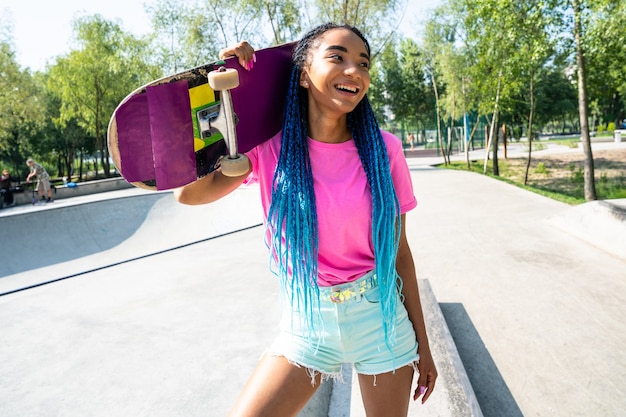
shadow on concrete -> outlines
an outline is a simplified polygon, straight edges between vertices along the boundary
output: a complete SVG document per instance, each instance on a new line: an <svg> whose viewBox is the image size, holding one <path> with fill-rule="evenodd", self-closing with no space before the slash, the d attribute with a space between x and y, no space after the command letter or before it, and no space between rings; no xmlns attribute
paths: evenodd
<svg viewBox="0 0 626 417"><path fill-rule="evenodd" d="M440 307L467 373L481 409L485 417L524 417L514 398L471 320L462 304L458 303L439 303Z"/></svg>

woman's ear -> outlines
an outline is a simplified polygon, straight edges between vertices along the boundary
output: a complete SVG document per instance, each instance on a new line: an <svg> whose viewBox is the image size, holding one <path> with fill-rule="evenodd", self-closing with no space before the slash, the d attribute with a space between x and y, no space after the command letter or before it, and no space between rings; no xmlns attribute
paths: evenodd
<svg viewBox="0 0 626 417"><path fill-rule="evenodd" d="M301 74L300 79L300 85L304 88L309 88L309 83L307 79L308 78L306 72L303 71Z"/></svg>

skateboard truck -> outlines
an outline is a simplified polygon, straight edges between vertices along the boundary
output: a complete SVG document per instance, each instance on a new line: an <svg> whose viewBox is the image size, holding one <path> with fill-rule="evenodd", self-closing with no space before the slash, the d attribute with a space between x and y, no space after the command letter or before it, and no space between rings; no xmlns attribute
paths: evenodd
<svg viewBox="0 0 626 417"><path fill-rule="evenodd" d="M249 170L250 164L247 156L238 153L236 133L236 117L234 111L231 92L230 90L239 86L239 79L237 70L222 67L208 73L208 80L209 84L214 91L220 91L221 99L220 111L217 119L212 122L212 126L221 132L224 137L229 153L221 161L221 170L224 175L231 177L236 177L246 174Z"/></svg>

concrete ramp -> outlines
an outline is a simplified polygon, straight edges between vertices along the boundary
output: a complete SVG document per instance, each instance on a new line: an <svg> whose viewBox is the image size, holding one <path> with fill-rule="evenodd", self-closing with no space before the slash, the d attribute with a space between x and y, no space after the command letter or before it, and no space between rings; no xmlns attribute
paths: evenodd
<svg viewBox="0 0 626 417"><path fill-rule="evenodd" d="M151 208L160 200L167 196L160 194L148 194L139 196L89 203L43 211L33 211L22 214L0 218L0 227L9 244L9 252L3 252L0 267L0 276L6 276L87 256L111 249L126 240L142 226Z"/></svg>
<svg viewBox="0 0 626 417"><path fill-rule="evenodd" d="M141 193L136 195L71 205L58 205L46 210L38 210L0 217L0 231L5 236L11 236L7 239L9 250L0 254L0 294L31 286L47 281L78 274L179 247L243 229L260 225L262 220L257 188L251 187L238 190L238 199L224 199L211 205L187 206L177 203L171 193ZM36 271L41 268L47 268L44 275Z"/></svg>
<svg viewBox="0 0 626 417"><path fill-rule="evenodd" d="M601 200L585 203L571 208L552 218L552 223L572 235L621 258L626 259L626 199L617 199L613 200Z"/></svg>

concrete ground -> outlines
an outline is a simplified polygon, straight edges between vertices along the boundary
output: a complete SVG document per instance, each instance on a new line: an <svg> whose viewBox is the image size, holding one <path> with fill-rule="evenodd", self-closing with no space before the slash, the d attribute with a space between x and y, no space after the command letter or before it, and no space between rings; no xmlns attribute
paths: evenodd
<svg viewBox="0 0 626 417"><path fill-rule="evenodd" d="M135 189L55 202L46 206L20 206L0 211L0 229L3 244L0 266L0 416L224 416L261 353L273 338L278 318L276 282L267 269L257 190L250 186L211 206L186 207L175 204L170 193L148 193ZM622 256L626 231L621 201L571 207L478 174L429 168L431 159L409 159L419 207L407 215L408 234L422 287L435 296L483 414L495 417L544 416L622 416L626 406L622 391L626 384L626 359L624 321L626 314L626 256ZM427 405L411 404L411 416L458 416L449 398L452 385L443 377ZM348 415L345 407L311 404L302 416ZM363 415L356 385L340 394L352 397L351 417Z"/></svg>

